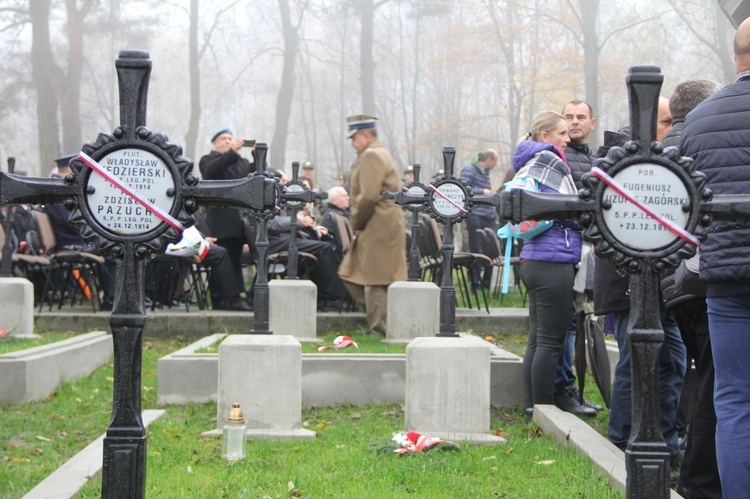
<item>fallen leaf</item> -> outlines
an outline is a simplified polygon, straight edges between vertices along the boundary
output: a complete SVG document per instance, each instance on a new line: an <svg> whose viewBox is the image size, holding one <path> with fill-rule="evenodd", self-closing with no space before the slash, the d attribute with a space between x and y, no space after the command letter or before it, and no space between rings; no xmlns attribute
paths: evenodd
<svg viewBox="0 0 750 499"><path fill-rule="evenodd" d="M289 491L293 490L295 487L295 485L293 481L289 481L287 484L287 487Z"/></svg>
<svg viewBox="0 0 750 499"><path fill-rule="evenodd" d="M351 419L359 419L362 417L360 413L358 412L354 412L349 415L350 420Z"/></svg>
<svg viewBox="0 0 750 499"><path fill-rule="evenodd" d="M46 437L42 436L36 436L36 439L42 441L47 442L51 442L52 440Z"/></svg>
<svg viewBox="0 0 750 499"><path fill-rule="evenodd" d="M188 474L192 474L193 472L192 468L189 464L187 467L187 472Z"/></svg>
<svg viewBox="0 0 750 499"><path fill-rule="evenodd" d="M570 430L566 435L565 439L567 440L565 441L569 441L570 439Z"/></svg>
<svg viewBox="0 0 750 499"><path fill-rule="evenodd" d="M514 450L511 446L511 448L507 448L509 449L504 453L507 455L508 455L514 452Z"/></svg>
<svg viewBox="0 0 750 499"><path fill-rule="evenodd" d="M542 465L546 465L544 466L550 465L556 462L555 460L542 460L544 461L539 461L535 464Z"/></svg>
<svg viewBox="0 0 750 499"><path fill-rule="evenodd" d="M38 454L43 454L43 449L41 448L35 448L34 451Z"/></svg>
<svg viewBox="0 0 750 499"><path fill-rule="evenodd" d="M489 456L482 459L484 461L492 460L496 459L496 456L494 455L490 456Z"/></svg>

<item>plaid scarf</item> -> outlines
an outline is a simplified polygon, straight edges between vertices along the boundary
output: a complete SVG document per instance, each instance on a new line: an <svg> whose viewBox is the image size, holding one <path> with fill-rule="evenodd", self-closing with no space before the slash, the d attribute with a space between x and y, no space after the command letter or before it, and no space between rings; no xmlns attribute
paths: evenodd
<svg viewBox="0 0 750 499"><path fill-rule="evenodd" d="M558 156L549 151L545 150L538 153L520 169L516 175L517 177L526 176L534 178L537 182L562 194L576 194L577 190L569 168Z"/></svg>

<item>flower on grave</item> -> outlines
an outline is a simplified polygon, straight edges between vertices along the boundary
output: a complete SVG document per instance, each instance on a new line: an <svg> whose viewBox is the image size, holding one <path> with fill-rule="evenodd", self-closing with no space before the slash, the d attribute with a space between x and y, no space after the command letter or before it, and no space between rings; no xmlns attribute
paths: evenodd
<svg viewBox="0 0 750 499"><path fill-rule="evenodd" d="M349 336L345 335L340 335L335 338L332 345L325 345L318 348L318 351L324 351L330 348L338 349L342 349L351 346L358 348L358 344Z"/></svg>
<svg viewBox="0 0 750 499"><path fill-rule="evenodd" d="M398 454L404 454L410 452L427 452L434 449L441 450L459 450L459 446L455 443L437 438L429 437L413 431L411 432L395 432L392 440L401 446L393 451Z"/></svg>
<svg viewBox="0 0 750 499"><path fill-rule="evenodd" d="M3 338L7 336L7 331L4 329L0 329L0 338Z"/></svg>

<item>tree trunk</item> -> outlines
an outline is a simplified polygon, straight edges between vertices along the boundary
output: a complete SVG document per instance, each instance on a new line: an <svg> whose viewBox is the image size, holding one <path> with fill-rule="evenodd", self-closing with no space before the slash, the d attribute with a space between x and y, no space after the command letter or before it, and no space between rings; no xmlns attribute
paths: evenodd
<svg viewBox="0 0 750 499"><path fill-rule="evenodd" d="M91 2L87 2L79 11L76 5L76 0L66 0L67 20L67 30L69 46L67 75L61 82L61 91L58 95L63 127L63 148L66 154L73 153L79 151L82 145L81 121L80 112L80 92L84 58L83 51L83 22Z"/></svg>
<svg viewBox="0 0 750 499"><path fill-rule="evenodd" d="M362 0L360 4L361 6L361 29L360 52L360 72L362 107L362 113L373 115L375 111L374 67L374 62L372 53L373 49L373 37L374 15L375 7L372 0Z"/></svg>
<svg viewBox="0 0 750 499"><path fill-rule="evenodd" d="M189 42L189 63L190 85L190 114L188 130L185 137L185 153L188 158L195 158L196 146L201 114L200 77L198 43L199 0L191 0L190 13Z"/></svg>
<svg viewBox="0 0 750 499"><path fill-rule="evenodd" d="M579 0L581 14L583 38L584 60L584 71L586 96L585 100L592 107L595 118L600 111L599 106L599 88L598 71L600 51L601 49L597 33L597 27L598 9L600 0ZM592 134L590 138L592 150L596 150L596 134Z"/></svg>
<svg viewBox="0 0 750 499"><path fill-rule="evenodd" d="M31 56L32 76L37 96L37 128L38 132L40 169L39 174L43 175L52 168L54 159L60 155L60 143L58 134L57 101L52 82L56 72L49 39L49 20L50 0L36 0L30 3L29 13L31 18L32 28L32 39Z"/></svg>
<svg viewBox="0 0 750 499"><path fill-rule="evenodd" d="M279 0L284 40L284 54L281 84L277 101L276 112L275 129L270 149L270 162L269 166L278 169L283 169L285 162L285 153L289 122L295 87L295 63L298 50L299 38L296 28L291 21L289 5L288 0Z"/></svg>

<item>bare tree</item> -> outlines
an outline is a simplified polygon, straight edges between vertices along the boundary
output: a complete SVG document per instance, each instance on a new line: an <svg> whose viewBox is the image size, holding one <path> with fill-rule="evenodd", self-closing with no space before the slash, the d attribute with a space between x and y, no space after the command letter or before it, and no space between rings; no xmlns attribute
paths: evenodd
<svg viewBox="0 0 750 499"><path fill-rule="evenodd" d="M190 7L189 48L189 54L188 61L190 80L190 114L188 130L185 136L185 143L186 157L195 158L195 151L201 116L201 98L200 69L199 65L200 57L198 46L199 6L199 0L191 0Z"/></svg>
<svg viewBox="0 0 750 499"><path fill-rule="evenodd" d="M283 168L285 163L286 144L289 128L289 123L294 96L296 76L295 67L299 46L299 35L298 30L307 6L307 0L300 6L298 19L296 24L292 22L288 0L278 0L280 10L284 43L283 67L281 78L281 83L277 99L275 127L270 149L270 165L276 168Z"/></svg>
<svg viewBox="0 0 750 499"><path fill-rule="evenodd" d="M32 74L37 96L36 104L37 126L39 141L39 157L40 165L53 165L53 160L60 155L59 126L57 116L58 101L53 82L54 80L63 77L58 71L51 51L49 26L50 0L39 0L30 2L29 14L32 26L32 39L31 56Z"/></svg>

